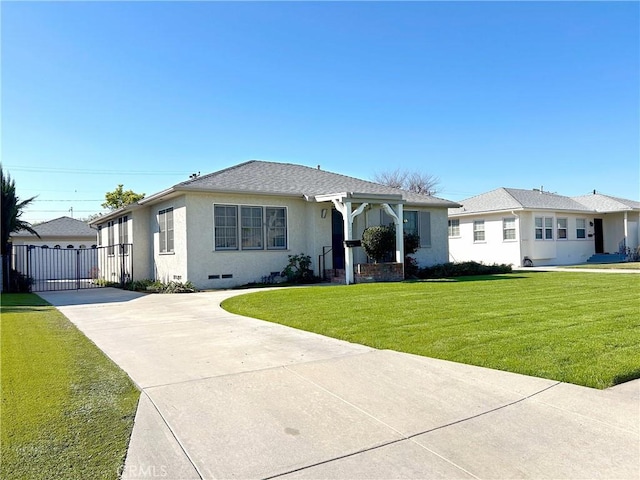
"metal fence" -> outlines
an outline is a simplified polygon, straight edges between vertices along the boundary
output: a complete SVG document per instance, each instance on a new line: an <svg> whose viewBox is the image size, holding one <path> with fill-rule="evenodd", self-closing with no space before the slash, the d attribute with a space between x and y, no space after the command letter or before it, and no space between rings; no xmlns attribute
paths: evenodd
<svg viewBox="0 0 640 480"><path fill-rule="evenodd" d="M71 290L102 287L107 286L122 286L132 278L132 251L131 244L120 244L109 246L79 249L71 248L51 248L29 245L11 245L11 274L15 277L22 275L31 283L31 290L35 292L62 290ZM15 278L9 284L15 284Z"/></svg>

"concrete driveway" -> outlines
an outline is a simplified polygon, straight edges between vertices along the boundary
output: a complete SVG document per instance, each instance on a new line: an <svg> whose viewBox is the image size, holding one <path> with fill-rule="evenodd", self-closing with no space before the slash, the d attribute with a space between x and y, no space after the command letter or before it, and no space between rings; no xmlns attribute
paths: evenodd
<svg viewBox="0 0 640 480"><path fill-rule="evenodd" d="M382 351L228 313L218 307L223 298L247 292L231 291L176 295L144 295L112 289L41 293L132 377L142 391L123 478L211 479L216 478L388 479L463 478L571 478L640 479L640 382L636 381L602 391L541 379L389 351Z"/></svg>

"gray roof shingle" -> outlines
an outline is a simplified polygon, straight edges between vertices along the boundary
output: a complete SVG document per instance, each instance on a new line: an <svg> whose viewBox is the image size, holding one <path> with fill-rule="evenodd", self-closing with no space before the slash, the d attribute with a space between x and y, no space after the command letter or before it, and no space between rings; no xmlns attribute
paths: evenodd
<svg viewBox="0 0 640 480"><path fill-rule="evenodd" d="M235 166L177 184L173 188L177 190L185 190L192 189L225 192L243 192L259 194L273 194L293 196L312 196L345 192L353 192L369 194L402 194L403 199L409 204L421 204L431 206L454 207L458 205L454 202L436 197L406 191L360 179L305 166L293 164L252 160Z"/></svg>
<svg viewBox="0 0 640 480"><path fill-rule="evenodd" d="M569 197L538 190L530 190L507 188L498 188L498 189L461 201L462 207L449 210L450 215L463 215L486 212L527 209L536 210L577 211L593 211L593 209Z"/></svg>
<svg viewBox="0 0 640 480"><path fill-rule="evenodd" d="M96 238L96 231L90 228L88 224L82 221L64 216L31 227L42 237L77 237ZM10 235L13 237L30 237L37 238L35 235L25 230L21 230Z"/></svg>
<svg viewBox="0 0 640 480"><path fill-rule="evenodd" d="M640 210L640 202L597 193L575 197L571 197L576 201L598 212L617 212L627 210Z"/></svg>

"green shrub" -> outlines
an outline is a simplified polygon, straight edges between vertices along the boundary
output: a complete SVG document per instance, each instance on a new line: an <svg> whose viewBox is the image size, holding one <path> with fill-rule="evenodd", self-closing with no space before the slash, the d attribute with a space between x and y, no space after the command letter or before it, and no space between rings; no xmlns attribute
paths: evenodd
<svg viewBox="0 0 640 480"><path fill-rule="evenodd" d="M15 269L11 269L9 272L9 284L7 287L7 292L16 293L31 293L31 288L34 282L33 278L23 274Z"/></svg>
<svg viewBox="0 0 640 480"><path fill-rule="evenodd" d="M160 293L192 293L198 291L190 281L184 282L171 281L167 283L157 280L144 279L142 280L138 280L127 282L124 287L127 290L147 292Z"/></svg>
<svg viewBox="0 0 640 480"><path fill-rule="evenodd" d="M394 228L388 226L380 225L378 226L371 226L364 230L361 244L367 256L374 260L375 263L384 261L390 257L395 247L395 232Z"/></svg>
<svg viewBox="0 0 640 480"><path fill-rule="evenodd" d="M418 277L422 279L440 278L466 276L500 274L511 273L512 269L511 265L501 264L495 264L487 265L472 261L454 263L450 262L429 267L423 267L418 270Z"/></svg>
<svg viewBox="0 0 640 480"><path fill-rule="evenodd" d="M294 283L314 283L318 281L311 268L311 257L303 253L296 255L288 255L289 262L282 272L281 275L287 278L287 282Z"/></svg>

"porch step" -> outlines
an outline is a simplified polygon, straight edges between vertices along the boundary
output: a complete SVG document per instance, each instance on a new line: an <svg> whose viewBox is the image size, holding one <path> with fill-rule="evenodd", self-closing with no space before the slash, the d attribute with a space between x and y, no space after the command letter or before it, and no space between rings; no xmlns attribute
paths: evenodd
<svg viewBox="0 0 640 480"><path fill-rule="evenodd" d="M325 276L328 280L328 281L332 283L336 283L340 284L345 283L346 277L346 273L344 269L326 269L325 272Z"/></svg>
<svg viewBox="0 0 640 480"><path fill-rule="evenodd" d="M595 254L590 257L587 261L587 263L620 263L626 261L626 256L618 253L612 254L603 253L605 254Z"/></svg>

